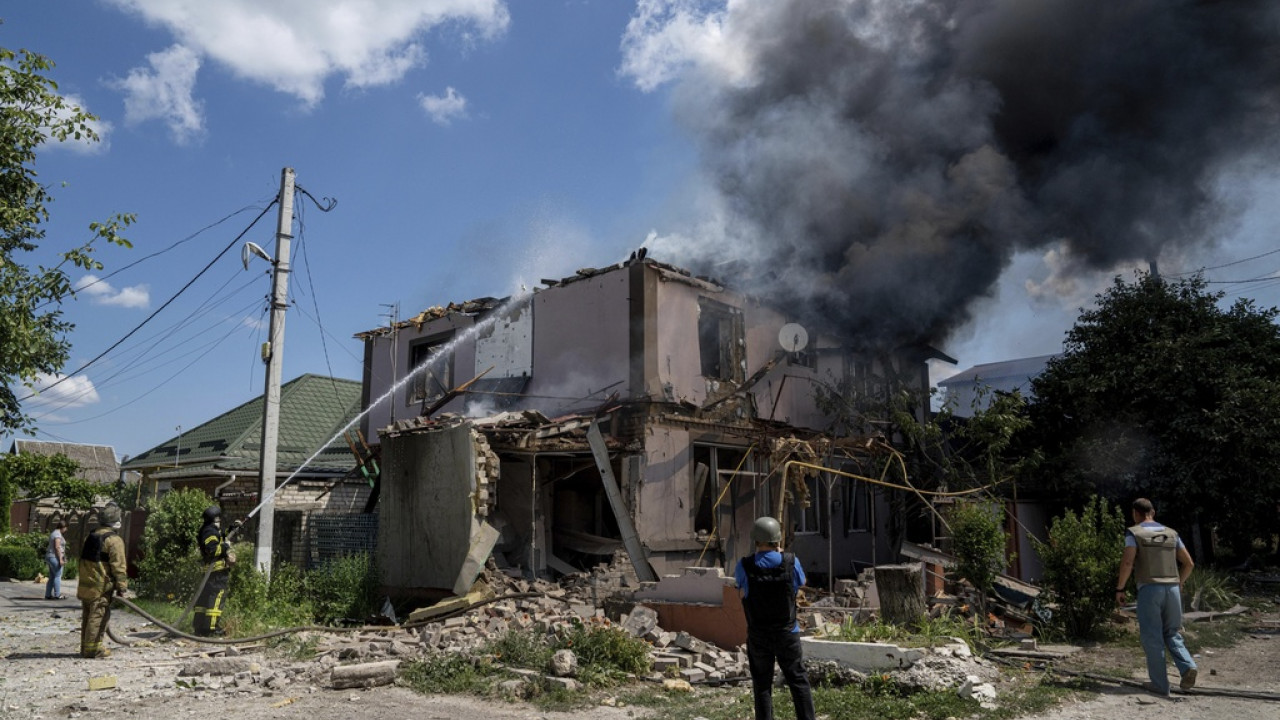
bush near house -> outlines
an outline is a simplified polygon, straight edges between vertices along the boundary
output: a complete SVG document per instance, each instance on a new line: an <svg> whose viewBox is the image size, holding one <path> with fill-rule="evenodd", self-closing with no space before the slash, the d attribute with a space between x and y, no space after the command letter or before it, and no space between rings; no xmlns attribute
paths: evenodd
<svg viewBox="0 0 1280 720"><path fill-rule="evenodd" d="M203 523L202 513L212 502L204 492L194 489L183 489L167 493L158 500L147 519L143 535L143 557L139 564L139 577L135 585L140 596L161 600L192 597L203 573L197 545L198 533Z"/></svg>
<svg viewBox="0 0 1280 720"><path fill-rule="evenodd" d="M39 555L29 547L20 545L0 546L0 577L7 577L18 580L32 580L45 569L46 565Z"/></svg>
<svg viewBox="0 0 1280 720"><path fill-rule="evenodd" d="M1000 507L967 502L954 505L947 515L951 534L952 550L958 561L957 572L978 590L985 614L986 599L1005 564L1005 553L1006 539L1000 522L1001 512Z"/></svg>
<svg viewBox="0 0 1280 720"><path fill-rule="evenodd" d="M1104 499L1096 496L1088 502L1079 515L1069 510L1062 516L1054 519L1049 527L1047 543L1032 539L1044 566L1043 586L1048 594L1047 601L1056 604L1051 621L1073 638L1092 638L1115 610L1114 584L1117 578L1123 550L1126 524L1119 506L1112 506Z"/></svg>

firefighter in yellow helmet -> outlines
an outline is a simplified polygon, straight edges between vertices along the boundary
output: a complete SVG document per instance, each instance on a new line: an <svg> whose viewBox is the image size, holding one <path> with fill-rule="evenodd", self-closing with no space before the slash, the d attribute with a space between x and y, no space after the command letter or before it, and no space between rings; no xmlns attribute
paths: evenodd
<svg viewBox="0 0 1280 720"><path fill-rule="evenodd" d="M128 589L126 550L124 542L118 534L121 524L121 512L117 506L109 505L99 512L99 526L86 538L80 557L77 597L82 603L81 656L88 658L104 658L110 656L110 650L104 647L103 638L109 620L111 603L114 596L125 596Z"/></svg>
<svg viewBox="0 0 1280 720"><path fill-rule="evenodd" d="M203 525L199 532L198 541L201 555L209 574L196 606L192 624L195 634L201 636L221 636L226 632L219 622L229 586L230 570L236 559L221 528L221 510L217 505L210 505L203 513Z"/></svg>

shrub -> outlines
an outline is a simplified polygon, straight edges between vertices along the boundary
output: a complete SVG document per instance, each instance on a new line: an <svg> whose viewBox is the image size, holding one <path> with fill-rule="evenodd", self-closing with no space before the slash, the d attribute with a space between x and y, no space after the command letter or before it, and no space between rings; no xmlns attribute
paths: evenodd
<svg viewBox="0 0 1280 720"><path fill-rule="evenodd" d="M1051 523L1047 543L1033 538L1034 545L1044 564L1043 586L1049 595L1048 600L1057 604L1052 620L1072 638L1092 638L1101 624L1109 618L1115 606L1114 591L1124 545L1125 520L1119 506L1111 507L1104 499L1093 497L1078 516L1069 510Z"/></svg>
<svg viewBox="0 0 1280 720"><path fill-rule="evenodd" d="M309 625L313 623L313 613L311 601L306 597L303 572L294 565L283 562L277 563L269 580L250 562L238 562L231 570L225 618L228 631L238 636L275 628ZM235 545L235 554L241 558L252 557L252 542Z"/></svg>
<svg viewBox="0 0 1280 720"><path fill-rule="evenodd" d="M316 620L321 623L330 623L349 618L363 620L375 613L380 578L376 564L367 553L356 553L328 560L318 568L307 573L305 581L306 594L313 602Z"/></svg>
<svg viewBox="0 0 1280 720"><path fill-rule="evenodd" d="M32 580L46 568L43 558L28 546L10 545L0 547L0 576L21 580Z"/></svg>
<svg viewBox="0 0 1280 720"><path fill-rule="evenodd" d="M183 604L192 597L203 574L203 569L197 546L203 511L211 504L208 495L197 489L183 489L167 493L157 501L147 519L143 535L143 557L139 564L138 592L141 596L171 600Z"/></svg>
<svg viewBox="0 0 1280 720"><path fill-rule="evenodd" d="M572 650L577 657L579 665L578 677L590 685L607 685L619 681L624 674L640 675L648 672L651 662L648 644L615 627L590 622L575 624L572 629L558 637L552 648L556 650L566 648Z"/></svg>
<svg viewBox="0 0 1280 720"><path fill-rule="evenodd" d="M995 578L999 575L1005 564L1006 539L1000 521L999 508L963 502L954 505L948 514L953 553L958 561L957 572L972 584L979 593L984 615L987 595L991 592Z"/></svg>

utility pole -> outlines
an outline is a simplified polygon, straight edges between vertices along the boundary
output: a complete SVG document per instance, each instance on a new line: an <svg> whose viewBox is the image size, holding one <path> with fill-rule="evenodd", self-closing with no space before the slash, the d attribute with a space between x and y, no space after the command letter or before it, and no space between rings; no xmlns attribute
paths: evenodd
<svg viewBox="0 0 1280 720"><path fill-rule="evenodd" d="M255 561L255 566L270 579L274 522L274 494L276 487L277 455L283 351L292 222L295 172L287 167L282 170L276 247L274 256L273 285L269 326L269 342L263 347L263 358L267 365L264 395L264 408L261 450L260 510Z"/></svg>

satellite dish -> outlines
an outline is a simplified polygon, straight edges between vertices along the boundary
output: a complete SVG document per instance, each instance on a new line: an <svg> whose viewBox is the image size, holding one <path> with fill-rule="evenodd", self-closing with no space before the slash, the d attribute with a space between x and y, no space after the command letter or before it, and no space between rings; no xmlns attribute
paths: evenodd
<svg viewBox="0 0 1280 720"><path fill-rule="evenodd" d="M796 323L787 323L779 330L779 342L782 348L789 352L800 352L807 346L808 340L808 333L802 326Z"/></svg>

